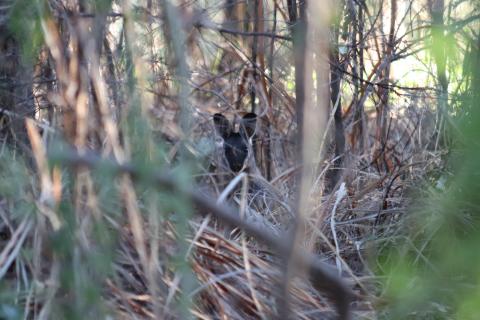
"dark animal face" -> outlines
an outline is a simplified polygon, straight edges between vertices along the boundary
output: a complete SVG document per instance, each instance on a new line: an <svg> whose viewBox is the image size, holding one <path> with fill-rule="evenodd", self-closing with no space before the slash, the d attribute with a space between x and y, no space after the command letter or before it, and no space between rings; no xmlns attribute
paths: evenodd
<svg viewBox="0 0 480 320"><path fill-rule="evenodd" d="M239 132L234 132L234 129L226 117L219 113L213 115L213 119L217 133L224 139L224 153L230 168L232 171L237 172L241 170L248 155L248 149L249 140L255 133L257 117L255 113L249 113L244 115L240 123Z"/></svg>

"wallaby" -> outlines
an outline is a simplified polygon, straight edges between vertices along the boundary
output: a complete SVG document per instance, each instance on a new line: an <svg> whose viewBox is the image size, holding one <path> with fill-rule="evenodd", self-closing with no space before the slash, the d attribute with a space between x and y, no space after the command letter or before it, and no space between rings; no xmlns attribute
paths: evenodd
<svg viewBox="0 0 480 320"><path fill-rule="evenodd" d="M217 159L217 165L221 168L230 169L233 173L237 174L242 171L247 172L249 179L249 186L247 198L249 203L246 214L246 219L252 223L261 225L274 232L278 232L280 225L287 226L291 216L290 209L282 194L277 191L264 179L256 165L251 142L256 137L257 119L256 113L247 113L241 118L238 132L235 132L234 126L223 114L217 113L213 115L213 120L216 132L223 140L223 146L219 151L221 159ZM220 177L221 185L226 184Z"/></svg>
<svg viewBox="0 0 480 320"><path fill-rule="evenodd" d="M239 132L235 132L234 127L226 117L220 113L216 113L213 117L215 128L217 132L223 139L223 151L229 167L232 171L236 173L240 171L244 168L246 162L251 154L252 150L250 143L250 139L255 135L257 119L257 115L254 113L248 113L243 116L240 122Z"/></svg>

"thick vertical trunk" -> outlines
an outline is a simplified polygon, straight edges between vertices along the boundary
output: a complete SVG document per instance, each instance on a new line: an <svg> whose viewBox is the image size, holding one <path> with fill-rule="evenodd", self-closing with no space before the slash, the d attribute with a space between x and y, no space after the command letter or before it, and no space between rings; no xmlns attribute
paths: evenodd
<svg viewBox="0 0 480 320"><path fill-rule="evenodd" d="M436 66L436 71L440 89L442 93L446 93L448 89L448 82L446 74L446 60L447 58L445 50L445 37L444 33L445 29L443 14L444 10L444 0L429 0L429 7L430 13L432 20L432 38L433 56Z"/></svg>
<svg viewBox="0 0 480 320"><path fill-rule="evenodd" d="M331 29L331 34L332 42L329 55L330 69L330 98L332 107L335 108L334 117L335 132L334 133L335 150L334 155L335 157L333 170L330 172L328 184L331 191L337 183L341 175L341 167L344 159L345 143L345 138L342 114L342 105L340 92L340 88L342 77L342 67L340 63L338 48L339 26L339 22L336 22Z"/></svg>
<svg viewBox="0 0 480 320"><path fill-rule="evenodd" d="M392 58L394 54L395 40L395 29L397 10L397 0L391 0L390 5L390 24L388 37L383 52L383 64L385 65L381 73L382 77L378 91L380 100L376 107L376 140L377 146L374 157L376 160L379 170L384 171L390 171L392 168L388 165L389 160L386 154L387 145L389 105L389 95L390 73Z"/></svg>
<svg viewBox="0 0 480 320"><path fill-rule="evenodd" d="M305 84L304 82L305 68L306 32L306 20L304 14L300 13L300 19L297 20L296 5L296 1L289 1L289 11L291 19L296 19L290 21L293 27L294 62L295 64L295 84L296 106L296 115L297 131L296 144L299 163L303 163L304 159L302 158L303 142L303 129L304 117L305 91L304 92ZM304 4L301 4L301 11L304 10Z"/></svg>
<svg viewBox="0 0 480 320"><path fill-rule="evenodd" d="M245 2L240 2L236 0L225 0L224 9L225 19L223 23L223 27L230 30L235 30L240 31L242 27L245 11Z"/></svg>
<svg viewBox="0 0 480 320"><path fill-rule="evenodd" d="M390 24L390 28L388 38L385 49L384 54L384 58L386 66L383 71L381 85L379 89L380 95L380 101L377 108L377 141L383 146L385 143L387 127L387 121L389 110L388 99L389 101L389 91L388 87L390 80L390 69L392 58L394 52L395 38L395 28L397 8L397 0L391 0Z"/></svg>
<svg viewBox="0 0 480 320"><path fill-rule="evenodd" d="M437 123L435 147L437 147L443 135L441 135L444 116L445 113L448 108L448 80L446 72L446 65L447 59L446 50L445 35L444 33L445 29L443 13L445 5L443 0L429 0L428 5L432 21L432 52L436 68L436 73L438 84L437 107Z"/></svg>
<svg viewBox="0 0 480 320"><path fill-rule="evenodd" d="M354 110L353 126L351 134L349 135L349 139L352 151L361 154L364 150L365 142L363 121L364 115L364 110L363 106L358 99L361 93L361 85L359 79L363 79L364 62L363 47L363 41L357 47L357 42L361 40L363 36L364 21L363 20L363 5L358 5L358 18L356 15L355 9L353 6L353 1L349 0L347 5L348 11L348 25L352 25L353 30L350 41L353 45L352 50L352 56L353 68L352 68L354 91L352 103ZM345 34L348 32L344 26L345 29L343 33Z"/></svg>

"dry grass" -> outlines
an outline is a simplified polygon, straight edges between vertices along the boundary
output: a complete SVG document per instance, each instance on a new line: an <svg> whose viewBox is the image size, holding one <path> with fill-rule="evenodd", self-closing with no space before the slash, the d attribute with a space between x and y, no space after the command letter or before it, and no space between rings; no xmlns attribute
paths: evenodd
<svg viewBox="0 0 480 320"><path fill-rule="evenodd" d="M126 174L115 176L106 168L70 167L66 164L49 163L49 150L57 148L60 140L75 146L79 153L91 152L119 163L133 163L146 180L155 172L171 172L178 184L194 186L196 191L239 209L246 221L278 237L286 239L296 213L294 204L298 181L294 140L293 99L286 82L275 75L271 84L273 97L269 102L261 82L252 80L262 104L269 104L262 115L257 148L256 171L237 177L221 170L216 157L218 152L211 115L222 110L234 117L247 107L237 101L237 80L248 60L230 37L223 40L224 55L214 73L196 40L203 39L206 46L217 47L218 34L190 32L187 62L193 75L189 83L169 81L178 74L173 61L158 63L156 54L148 54L136 47L138 43L119 44L114 20L111 16L104 49L125 53L126 58L100 53L90 41L89 29L96 23L82 18L66 20L69 38L59 32L61 19L45 16L42 25L56 80L56 87L38 87L37 98L48 99L54 116L46 125L47 116L40 112L26 122L29 150L21 154L1 146L0 265L1 291L9 294L2 306L14 306L23 319L99 318L107 315L120 319L183 319L189 314L198 319L273 319L278 314L286 261L256 238L228 226L191 203L186 195L170 190L156 190ZM441 166L444 151L437 148L434 140L435 125L425 96L408 108L399 106L392 112L387 142L380 148L375 138L375 125L367 117L362 151L347 149L340 183L326 193L327 172L334 162L332 153L327 151L314 172L312 187L307 197L311 208L302 222L303 237L300 247L332 266L355 293L351 308L355 319L376 319L376 310L383 302L382 279L376 274L376 255L372 254L397 236L411 201L410 192L423 183L430 171ZM330 319L336 316L334 300L317 290L300 271L289 286L291 311L295 319ZM140 25L148 39L148 31L159 27L159 22L146 19L136 26L125 25L125 35L133 40ZM175 39L161 36L152 40L152 48L175 55ZM188 137L181 128L183 101L178 98L189 87ZM351 132L352 114L344 116L347 135ZM282 55L274 72L283 72L286 58ZM275 49L282 53L285 49L282 42ZM268 144L270 160L265 158L265 149ZM203 61L196 64L189 60L196 58ZM168 49L161 40L172 44Z"/></svg>
<svg viewBox="0 0 480 320"><path fill-rule="evenodd" d="M187 288L194 289L183 294L194 301L189 308L193 315L200 319L270 319L275 316L278 283L282 278L281 260L266 247L241 232L227 228L210 216L198 219L195 208L186 233L178 233L178 226L169 221L178 219L177 209L162 208L164 201L173 195L160 196L160 200L144 189L132 186L125 189L125 179L108 180L109 188L117 189L116 204L103 203L105 197L98 192L107 187L94 181L97 174L85 168L69 173L69 180L52 177L50 183L45 166L38 164L37 169L27 166L19 168L27 179L18 197L3 197L1 202L2 236L1 269L6 286L17 289L15 299L29 317L38 318L54 314L55 306L73 303L82 286L67 289L61 275L70 269L85 268L78 277L99 290L99 298L115 318L178 318L178 294ZM314 252L325 261L336 266L355 291L354 318L375 319L375 305L382 300L381 279L376 276L374 257L369 252L387 244L397 233L410 201L408 190L413 190L424 179L425 173L439 165L442 153L418 148L410 154L402 153L409 160L392 173L379 173L375 166L360 160L352 160L347 172L353 172L342 197L337 190L323 197L321 185L312 191L313 210L305 223L304 247ZM279 212L290 215L284 204L290 202L294 184L288 175L272 184L263 179L263 187L277 191L276 197L269 197L268 192L247 194L245 210L257 214L250 222L259 223L280 236L288 229L279 219ZM327 319L335 314L332 303L300 277L295 279L291 287L291 307L296 319ZM180 252L187 256L195 281L188 286L180 284L190 275L174 264ZM205 193L217 189L215 173L204 172L198 182ZM51 233L60 227L67 228L68 245L63 253L53 242L61 240ZM109 247L111 251L104 262L113 269L102 276L93 262ZM237 186L228 194L221 194L229 203L242 202L241 187ZM16 214L19 203L31 203L36 203L30 215ZM71 217L59 206L60 202L72 205ZM63 189L61 202L52 190L57 188ZM36 149L37 164L44 154ZM111 238L106 242L98 230ZM36 179L42 170L47 177ZM181 249L183 241L189 250ZM6 150L1 156L6 160ZM68 187L74 181L75 188Z"/></svg>

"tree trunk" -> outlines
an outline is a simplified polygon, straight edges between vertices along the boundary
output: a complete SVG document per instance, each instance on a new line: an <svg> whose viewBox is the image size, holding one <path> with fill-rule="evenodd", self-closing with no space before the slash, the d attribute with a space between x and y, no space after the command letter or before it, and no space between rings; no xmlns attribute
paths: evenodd
<svg viewBox="0 0 480 320"><path fill-rule="evenodd" d="M328 180L328 189L331 190L335 187L341 175L341 167L344 159L345 143L345 138L342 114L342 105L340 91L340 86L342 78L342 67L340 63L338 47L339 27L339 22L336 22L331 28L332 42L329 55L330 69L330 98L332 107L335 108L334 117L335 132L334 143L335 141L334 162L334 166L329 173Z"/></svg>

